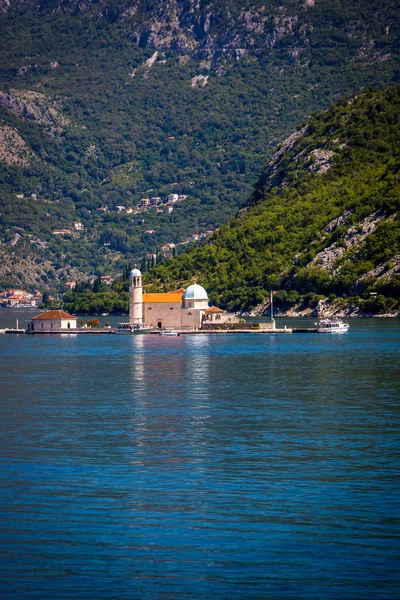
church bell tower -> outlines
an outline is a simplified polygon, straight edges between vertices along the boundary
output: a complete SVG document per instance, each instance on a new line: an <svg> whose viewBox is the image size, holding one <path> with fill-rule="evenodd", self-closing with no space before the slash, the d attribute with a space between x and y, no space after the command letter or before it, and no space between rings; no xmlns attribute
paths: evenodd
<svg viewBox="0 0 400 600"><path fill-rule="evenodd" d="M143 321L143 300L142 277L141 271L136 268L131 271L130 276L129 299L129 321L131 325L136 324L141 324Z"/></svg>

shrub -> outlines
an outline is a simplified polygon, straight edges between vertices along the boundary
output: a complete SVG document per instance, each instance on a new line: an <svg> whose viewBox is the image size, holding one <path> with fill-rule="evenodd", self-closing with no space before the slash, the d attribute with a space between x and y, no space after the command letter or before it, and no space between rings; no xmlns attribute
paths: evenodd
<svg viewBox="0 0 400 600"><path fill-rule="evenodd" d="M89 319L87 323L88 327L93 328L100 327L100 321L97 319Z"/></svg>

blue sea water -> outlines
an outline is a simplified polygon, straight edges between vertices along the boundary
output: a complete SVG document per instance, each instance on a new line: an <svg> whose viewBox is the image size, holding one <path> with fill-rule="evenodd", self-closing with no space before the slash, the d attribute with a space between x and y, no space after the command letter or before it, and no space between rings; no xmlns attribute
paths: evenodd
<svg viewBox="0 0 400 600"><path fill-rule="evenodd" d="M353 320L348 334L340 336L310 334L160 337L156 336L0 336L0 599L122 599L257 598L398 599L400 579L399 506L399 463L400 435L399 392L400 324L398 320Z"/></svg>

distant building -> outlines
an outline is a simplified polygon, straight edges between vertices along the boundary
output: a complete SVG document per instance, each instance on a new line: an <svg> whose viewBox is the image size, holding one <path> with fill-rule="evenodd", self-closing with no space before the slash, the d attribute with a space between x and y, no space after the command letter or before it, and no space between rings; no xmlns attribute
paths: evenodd
<svg viewBox="0 0 400 600"><path fill-rule="evenodd" d="M183 288L169 293L144 293L142 286L142 276L140 270L136 268L130 272L130 286L129 290L130 296L130 324L137 324L144 323L160 329L168 328L185 329L200 329L204 320L214 323L214 318L218 323L227 322L232 323L239 322L237 318L215 307L209 308L207 291L195 282L185 290Z"/></svg>
<svg viewBox="0 0 400 600"><path fill-rule="evenodd" d="M173 243L165 243L161 248L162 251L167 251L172 249L175 248L175 244Z"/></svg>
<svg viewBox="0 0 400 600"><path fill-rule="evenodd" d="M161 198L159 197L152 197L150 200L150 205L152 206L156 206L161 202Z"/></svg>
<svg viewBox="0 0 400 600"><path fill-rule="evenodd" d="M178 194L174 193L170 194L169 194L167 198L167 202L170 204L173 204L177 202L179 197Z"/></svg>
<svg viewBox="0 0 400 600"><path fill-rule="evenodd" d="M142 198L139 202L139 208L144 208L150 206L150 199L148 198Z"/></svg>
<svg viewBox="0 0 400 600"><path fill-rule="evenodd" d="M74 229L78 231L82 231L84 228L83 224L80 222L74 222Z"/></svg>
<svg viewBox="0 0 400 600"><path fill-rule="evenodd" d="M100 277L101 283L108 285L112 285L113 281L113 277L111 276L102 276Z"/></svg>
<svg viewBox="0 0 400 600"><path fill-rule="evenodd" d="M180 202L184 200L189 196L182 194L178 196L178 201Z"/></svg>
<svg viewBox="0 0 400 600"><path fill-rule="evenodd" d="M72 230L70 229L56 229L54 230L53 231L53 235L70 235L72 234Z"/></svg>
<svg viewBox="0 0 400 600"><path fill-rule="evenodd" d="M72 281L65 283L65 287L71 290L75 289L76 285L76 282Z"/></svg>
<svg viewBox="0 0 400 600"><path fill-rule="evenodd" d="M15 289L11 289L4 292L0 293L0 299L2 303L8 306L13 307L27 307L31 306L34 307L40 304L42 300L42 295L37 289L33 294L28 292L24 290Z"/></svg>
<svg viewBox="0 0 400 600"><path fill-rule="evenodd" d="M126 207L122 205L117 205L116 208L118 212L121 212L126 210Z"/></svg>
<svg viewBox="0 0 400 600"><path fill-rule="evenodd" d="M62 310L51 310L34 317L31 321L27 322L27 331L44 332L51 332L64 331L70 329L77 329L77 321L76 317L69 314Z"/></svg>
<svg viewBox="0 0 400 600"><path fill-rule="evenodd" d="M167 213L169 214L173 212L174 208L173 206L168 206L167 209Z"/></svg>

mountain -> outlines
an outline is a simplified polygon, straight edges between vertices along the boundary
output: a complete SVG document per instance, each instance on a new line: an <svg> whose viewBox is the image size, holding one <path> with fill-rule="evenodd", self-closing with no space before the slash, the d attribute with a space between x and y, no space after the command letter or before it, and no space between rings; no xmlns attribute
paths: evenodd
<svg viewBox="0 0 400 600"><path fill-rule="evenodd" d="M184 285L195 277L209 290L214 303L232 310L248 310L256 307L255 314L261 314L269 304L270 289L280 290L277 295L277 306L287 309L301 300L303 307L316 307L319 301L329 296L332 301L352 295L354 307L374 312L399 309L400 287L400 195L399 172L400 137L400 88L396 86L380 91L366 91L349 100L341 100L325 112L316 115L285 140L263 170L253 193L237 214L206 243L155 268L146 283L164 287Z"/></svg>
<svg viewBox="0 0 400 600"><path fill-rule="evenodd" d="M115 275L129 261L140 260L147 252L160 258L163 244L175 244L178 255L197 235L208 235L226 223L248 197L263 165L273 156L279 143L307 117L345 95L350 96L369 86L382 87L398 80L398 5L395 1L355 0L274 0L267 2L252 0L97 0L0 0L0 287L23 286L63 290L67 280L84 281L89 275ZM151 208L136 209L141 198L159 198ZM169 194L176 194L180 201L166 206Z"/></svg>

